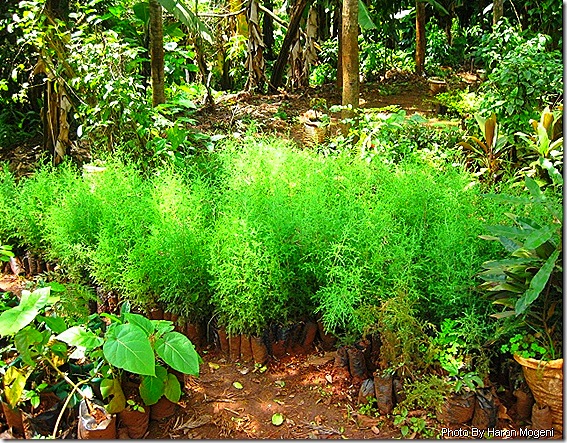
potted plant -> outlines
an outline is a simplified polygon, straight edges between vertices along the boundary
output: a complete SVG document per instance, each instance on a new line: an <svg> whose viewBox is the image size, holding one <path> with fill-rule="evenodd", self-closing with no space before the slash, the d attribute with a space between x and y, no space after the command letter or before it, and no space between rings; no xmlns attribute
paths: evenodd
<svg viewBox="0 0 567 443"><path fill-rule="evenodd" d="M526 185L529 192L529 197L517 197L499 196L503 200L522 205L528 205L534 210L540 209L544 222L513 214L508 214L514 226L488 226L490 234L481 238L500 242L511 256L504 259L485 262L480 277L485 281L479 286L492 296L494 304L501 306L501 311L492 315L503 322L503 326L513 329L517 333L501 348L514 354L514 359L522 365L524 375L537 403L550 406L554 427L562 431L562 408L563 360L562 356L563 334L562 328L563 276L562 249L562 210L549 196L544 195L539 186L533 179L526 177Z"/></svg>

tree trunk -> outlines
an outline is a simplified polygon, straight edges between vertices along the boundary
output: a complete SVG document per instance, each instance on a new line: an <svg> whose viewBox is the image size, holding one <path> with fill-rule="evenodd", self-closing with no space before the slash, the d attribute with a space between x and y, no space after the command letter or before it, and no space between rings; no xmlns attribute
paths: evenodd
<svg viewBox="0 0 567 443"><path fill-rule="evenodd" d="M351 106L351 109L343 109L342 116L344 118L352 117L355 109L359 107L359 59L358 36L358 0L343 0L342 17L342 81L343 85L342 90L342 106Z"/></svg>
<svg viewBox="0 0 567 443"><path fill-rule="evenodd" d="M504 1L502 0L494 0L493 3L493 25L496 25L503 15L503 5Z"/></svg>
<svg viewBox="0 0 567 443"><path fill-rule="evenodd" d="M265 49L265 59L270 60L270 61L275 59L273 50L274 40L274 21L272 17L268 14L264 14L263 21L263 41ZM264 5L268 10L273 11L273 0L267 0Z"/></svg>
<svg viewBox="0 0 567 443"><path fill-rule="evenodd" d="M250 0L247 9L248 33L247 59L246 64L248 71L248 79L245 88L248 91L258 90L263 93L263 87L265 83L265 65L263 53L264 45L259 24L258 9L258 0Z"/></svg>
<svg viewBox="0 0 567 443"><path fill-rule="evenodd" d="M298 31L299 26L302 15L305 8L312 0L298 0L293 9L290 20L287 32L282 43L282 46L277 59L274 65L269 87L270 91L275 92L280 85L281 87L284 70L288 60L291 46L295 40L295 36Z"/></svg>
<svg viewBox="0 0 567 443"><path fill-rule="evenodd" d="M338 14L338 24L337 26L339 30L337 38L338 38L337 66L337 76L336 83L337 89L342 90L343 86L343 67L342 52L343 54L342 21L341 14Z"/></svg>
<svg viewBox="0 0 567 443"><path fill-rule="evenodd" d="M151 74L152 84L152 105L156 106L165 102L164 66L163 32L162 13L162 7L157 0L149 0L149 7L150 21L149 25L150 41Z"/></svg>
<svg viewBox="0 0 567 443"><path fill-rule="evenodd" d="M416 0L416 51L415 58L416 68L416 72L418 75L422 75L424 71L426 44L425 26L426 22L425 4L423 0Z"/></svg>

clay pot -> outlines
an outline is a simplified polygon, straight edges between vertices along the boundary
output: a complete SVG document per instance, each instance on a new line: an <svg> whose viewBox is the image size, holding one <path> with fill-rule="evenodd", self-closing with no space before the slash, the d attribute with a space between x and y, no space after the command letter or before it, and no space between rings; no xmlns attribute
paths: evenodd
<svg viewBox="0 0 567 443"><path fill-rule="evenodd" d="M128 436L132 439L140 439L147 433L150 416L150 407L144 407L144 412L137 410L126 409L119 413L120 424L127 428Z"/></svg>
<svg viewBox="0 0 567 443"><path fill-rule="evenodd" d="M169 400L163 395L158 402L150 407L150 418L153 420L160 420L169 417L174 414L177 405Z"/></svg>
<svg viewBox="0 0 567 443"><path fill-rule="evenodd" d="M241 337L240 335L236 335L228 338L229 344L229 350L230 360L233 361L237 361L240 359Z"/></svg>
<svg viewBox="0 0 567 443"><path fill-rule="evenodd" d="M440 414L438 414L438 418L442 423L453 424L463 424L472 419L474 412L476 400L475 393L473 392L468 392L463 394L454 394L447 398L441 408Z"/></svg>
<svg viewBox="0 0 567 443"><path fill-rule="evenodd" d="M88 401L92 408L90 412L84 399L82 400L79 406L78 435L78 439L86 439L109 440L116 438L116 416L114 415L108 414L104 407L92 401Z"/></svg>
<svg viewBox="0 0 567 443"><path fill-rule="evenodd" d="M166 311L164 311L163 316L163 320L170 321L171 321L171 318L172 314L170 312Z"/></svg>
<svg viewBox="0 0 567 443"><path fill-rule="evenodd" d="M252 354L254 359L255 364L263 365L267 362L269 357L267 348L261 337L252 336L250 339L251 345Z"/></svg>
<svg viewBox="0 0 567 443"><path fill-rule="evenodd" d="M173 321L171 322L176 323L179 318L179 315L174 313L171 313L170 316L170 321Z"/></svg>
<svg viewBox="0 0 567 443"><path fill-rule="evenodd" d="M530 389L537 404L541 406L548 405L553 419L553 427L562 434L563 412L563 359L548 361L541 361L530 358L525 359L518 355L514 355L514 359L522 366L524 377Z"/></svg>
<svg viewBox="0 0 567 443"><path fill-rule="evenodd" d="M240 349L240 354L243 361L246 362L253 360L253 354L252 349L251 338L248 336L243 335L241 336Z"/></svg>

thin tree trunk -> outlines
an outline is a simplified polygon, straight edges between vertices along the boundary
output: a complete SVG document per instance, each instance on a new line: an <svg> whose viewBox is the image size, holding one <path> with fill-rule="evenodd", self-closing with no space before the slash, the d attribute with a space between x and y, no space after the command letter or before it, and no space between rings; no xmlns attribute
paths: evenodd
<svg viewBox="0 0 567 443"><path fill-rule="evenodd" d="M249 0L247 11L248 31L247 59L246 63L248 71L248 79L245 88L248 91L256 91L263 92L263 88L265 84L265 63L263 53L264 45L259 24L258 9L258 0Z"/></svg>
<svg viewBox="0 0 567 443"><path fill-rule="evenodd" d="M274 60L274 54L273 50L274 40L274 21L270 14L264 14L263 21L263 41L265 48L265 59L270 60ZM268 10L273 11L273 0L266 0L264 5Z"/></svg>
<svg viewBox="0 0 567 443"><path fill-rule="evenodd" d="M152 105L156 106L165 102L164 67L163 31L162 12L162 7L157 0L149 0L149 6L150 22L149 26L150 38L151 77L152 81Z"/></svg>
<svg viewBox="0 0 567 443"><path fill-rule="evenodd" d="M354 111L359 105L359 59L358 36L358 0L343 0L342 17L342 78L343 82L342 93L342 105L351 107L348 109L344 109L342 114L343 118L353 117Z"/></svg>
<svg viewBox="0 0 567 443"><path fill-rule="evenodd" d="M291 45L295 40L295 36L298 31L301 18L304 10L311 0L299 0L294 6L287 32L282 43L282 46L277 59L274 65L269 87L270 91L275 92L280 85L281 87L285 67L288 61Z"/></svg>
<svg viewBox="0 0 567 443"><path fill-rule="evenodd" d="M416 51L415 58L416 68L416 72L418 75L422 75L424 71L426 44L425 26L426 22L425 4L423 0L416 0Z"/></svg>
<svg viewBox="0 0 567 443"><path fill-rule="evenodd" d="M493 3L493 25L496 25L503 15L503 6L504 0L494 0Z"/></svg>
<svg viewBox="0 0 567 443"><path fill-rule="evenodd" d="M337 89L342 90L343 86L343 64L342 55L343 51L342 24L342 15L338 13L338 24L337 26L339 30L338 35L338 42L337 65L337 76L336 83Z"/></svg>

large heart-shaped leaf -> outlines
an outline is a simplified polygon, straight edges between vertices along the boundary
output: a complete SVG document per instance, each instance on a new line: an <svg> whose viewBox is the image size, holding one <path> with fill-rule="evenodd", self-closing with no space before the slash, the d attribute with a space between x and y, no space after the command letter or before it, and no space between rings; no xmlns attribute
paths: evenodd
<svg viewBox="0 0 567 443"><path fill-rule="evenodd" d="M152 321L145 317L139 314L129 313L125 313L124 317L128 322L137 326L141 328L145 332L147 336L151 335L155 331L155 326Z"/></svg>
<svg viewBox="0 0 567 443"><path fill-rule="evenodd" d="M23 290L19 305L4 312L0 316L0 336L6 336L15 334L33 321L43 307L50 303L54 303L59 298L55 297L50 297L50 288L46 287L37 290L31 293L28 291Z"/></svg>
<svg viewBox="0 0 567 443"><path fill-rule="evenodd" d="M142 399L146 405L154 405L162 396L164 394L167 377L167 371L163 368L157 365L155 372L157 376L147 376L143 377L139 389Z"/></svg>
<svg viewBox="0 0 567 443"><path fill-rule="evenodd" d="M182 373L199 376L199 357L191 341L185 336L177 332L168 332L156 341L155 346L156 353L160 357L172 368Z"/></svg>
<svg viewBox="0 0 567 443"><path fill-rule="evenodd" d="M106 336L106 341L103 347L104 356L111 365L121 368L136 374L145 375L155 375L155 358L154 353L148 338L143 330L138 326L131 324L121 324L108 329Z"/></svg>
<svg viewBox="0 0 567 443"><path fill-rule="evenodd" d="M66 343L71 346L83 347L87 350L91 350L103 344L103 340L91 331L86 330L83 326L75 326L68 329L55 337L57 340L62 341Z"/></svg>

